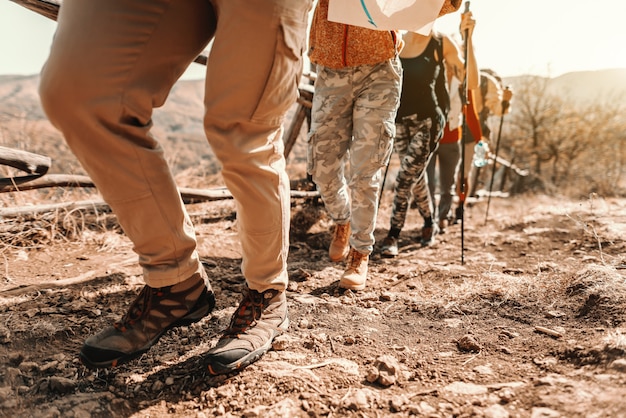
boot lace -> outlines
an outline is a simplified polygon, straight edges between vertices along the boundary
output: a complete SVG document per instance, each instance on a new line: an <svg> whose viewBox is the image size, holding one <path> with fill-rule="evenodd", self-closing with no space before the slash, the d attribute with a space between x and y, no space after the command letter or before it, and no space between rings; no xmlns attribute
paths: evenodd
<svg viewBox="0 0 626 418"><path fill-rule="evenodd" d="M254 325L258 319L260 319L262 312L266 307L266 305L263 294L246 288L244 291L244 296L232 318L229 327L224 332L224 336L235 336L244 333L249 327Z"/></svg>
<svg viewBox="0 0 626 418"><path fill-rule="evenodd" d="M153 296L159 297L163 295L162 289L150 288L149 286L145 286L133 302L127 312L120 321L114 323L114 327L123 333L129 328L130 328L145 316L149 310Z"/></svg>
<svg viewBox="0 0 626 418"><path fill-rule="evenodd" d="M348 266L348 269L354 270L358 270L359 267L364 256L357 251L354 250L349 253L347 262Z"/></svg>

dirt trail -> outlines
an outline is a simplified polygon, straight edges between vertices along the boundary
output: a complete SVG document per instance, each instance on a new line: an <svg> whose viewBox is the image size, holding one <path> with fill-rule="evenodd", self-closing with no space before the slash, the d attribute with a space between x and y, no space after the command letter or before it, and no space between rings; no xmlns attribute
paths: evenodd
<svg viewBox="0 0 626 418"><path fill-rule="evenodd" d="M235 307L243 281L232 201L189 205L199 237L200 250L219 302L214 313L199 323L170 332L143 357L112 370L93 372L82 367L76 355L84 339L119 317L141 287L140 273L127 238L113 231L84 230L81 238L22 247L3 247L0 263L0 417L140 417L168 415L178 417L339 417L423 416L434 417L626 417L626 269L626 199L573 202L537 196L492 200L488 225L484 225L485 201L467 208L464 234L465 248L461 265L460 225L451 225L432 247L423 248L415 243L421 224L416 210L411 212L400 242L401 256L391 259L372 256L368 286L362 293L341 292L335 287L343 267L328 260L329 222L322 208L304 200L294 204L289 267L289 304L292 326L260 361L234 376L209 378L202 367L202 355L215 343ZM388 224L390 196L386 194L378 222L377 238L382 241Z"/></svg>

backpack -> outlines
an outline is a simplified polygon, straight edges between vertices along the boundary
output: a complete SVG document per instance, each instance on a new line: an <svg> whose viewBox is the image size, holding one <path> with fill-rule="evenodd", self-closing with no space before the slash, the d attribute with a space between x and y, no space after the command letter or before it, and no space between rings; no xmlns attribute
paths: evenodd
<svg viewBox="0 0 626 418"><path fill-rule="evenodd" d="M482 99L481 108L479 114L479 118L484 137L485 135L488 139L491 131L487 123L487 121L491 111L485 104L485 98L488 95L490 78L496 85L496 89L501 89L502 83L502 78L493 70L486 68L480 70L480 90Z"/></svg>
<svg viewBox="0 0 626 418"><path fill-rule="evenodd" d="M502 86L502 79L494 70L487 68L483 68L485 69L480 69L480 73L483 73L487 74L493 77L497 82L498 86ZM483 98L487 92L488 84L486 77L482 77L482 74L481 75L480 85L482 96L483 94Z"/></svg>

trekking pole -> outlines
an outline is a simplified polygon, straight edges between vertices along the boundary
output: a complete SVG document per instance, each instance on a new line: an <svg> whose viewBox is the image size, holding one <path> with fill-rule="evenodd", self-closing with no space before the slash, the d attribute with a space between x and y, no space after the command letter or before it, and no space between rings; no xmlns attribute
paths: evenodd
<svg viewBox="0 0 626 418"><path fill-rule="evenodd" d="M486 225L488 221L488 216L490 204L492 190L494 182L495 173L498 154L504 118L504 115L509 106L509 100L503 100L502 103L502 115L501 113L499 128L497 137L496 142L495 152L493 164L492 171L488 193L488 198L485 216L484 224ZM506 90L508 90L511 88L507 85Z"/></svg>
<svg viewBox="0 0 626 418"><path fill-rule="evenodd" d="M469 128L467 122L468 90L467 74L468 68L469 42L468 43L469 31L466 29L464 40L464 73L462 101L463 116L461 156L461 160L460 171L461 175L459 197L459 205L461 217L461 265L464 265L464 208L466 183L464 172L465 168L465 143L469 134ZM466 0L464 13L469 13L470 2Z"/></svg>
<svg viewBox="0 0 626 418"><path fill-rule="evenodd" d="M380 206L380 205L383 195L385 184L389 168L389 166L391 162L391 157L390 160L387 164L385 168L385 169L381 185L381 189L380 189L377 207L379 210Z"/></svg>

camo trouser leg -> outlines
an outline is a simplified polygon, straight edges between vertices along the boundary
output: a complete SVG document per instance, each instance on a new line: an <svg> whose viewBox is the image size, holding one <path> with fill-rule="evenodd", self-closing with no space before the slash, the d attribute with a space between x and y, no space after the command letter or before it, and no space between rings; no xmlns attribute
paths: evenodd
<svg viewBox="0 0 626 418"><path fill-rule="evenodd" d="M308 170L316 184L330 217L337 223L351 222L352 235L350 239L351 246L362 253L369 254L373 249L378 203L384 168L388 163L392 150L395 131L394 119L399 100L402 70L397 59L379 64L347 68L338 70L318 66L312 110L312 120L308 148Z"/></svg>

